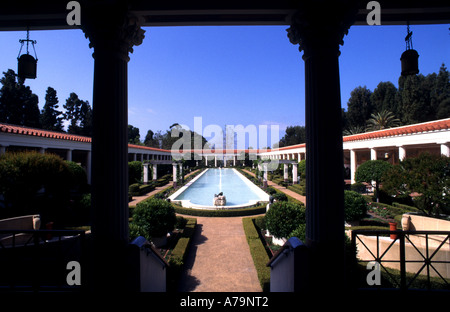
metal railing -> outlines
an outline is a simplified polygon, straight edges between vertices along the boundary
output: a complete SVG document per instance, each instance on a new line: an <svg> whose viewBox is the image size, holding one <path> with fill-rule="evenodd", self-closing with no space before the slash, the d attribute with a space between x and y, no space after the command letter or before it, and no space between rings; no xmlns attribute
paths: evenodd
<svg viewBox="0 0 450 312"><path fill-rule="evenodd" d="M383 230L352 230L352 248L358 249L358 253L365 252L373 259L357 260L359 263L364 262L376 262L386 275L392 282L392 287L387 287L403 290L414 289L413 284L417 279L420 274L426 277L426 290L433 290L432 283L432 272L435 280L444 286L439 289L450 290L450 280L447 273L450 272L450 256L445 257L446 260L439 260L437 256L440 251L450 253L450 231L405 231L399 230L395 231ZM372 248L368 247L360 236L376 236L376 247ZM407 264L416 264L417 269L413 272L407 269ZM392 263L397 264L399 275L388 265ZM386 248L381 248L380 237L386 236L384 241ZM406 248L414 252L414 256L407 256ZM445 269L440 271L437 267L438 264L444 264ZM392 259L392 253L398 253L398 259ZM384 285L375 285L375 288L385 288ZM430 246L430 240L435 240L434 246ZM417 239L419 239L425 244L418 244ZM361 285L360 288L369 288ZM447 245L448 247L442 248Z"/></svg>
<svg viewBox="0 0 450 312"><path fill-rule="evenodd" d="M78 272L71 272L68 263L76 261L79 265L82 261L85 238L85 232L80 230L0 230L0 291L78 291L82 289L81 276L75 276L78 278L76 283L68 283L68 276L75 274L81 274L81 270Z"/></svg>

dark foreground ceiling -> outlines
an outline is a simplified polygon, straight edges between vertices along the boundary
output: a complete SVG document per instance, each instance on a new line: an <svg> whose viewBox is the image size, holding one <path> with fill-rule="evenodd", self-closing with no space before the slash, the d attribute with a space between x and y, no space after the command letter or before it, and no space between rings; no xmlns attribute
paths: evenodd
<svg viewBox="0 0 450 312"><path fill-rule="evenodd" d="M131 10L144 16L146 22L144 26L181 26L204 25L288 25L288 16L295 11L299 3L306 3L306 0L270 0L250 1L220 0L198 1L190 0L179 3L173 1L139 0L127 1ZM2 0L0 7L0 30L6 31L11 30L24 30L28 25L32 30L43 29L66 29L75 28L66 24L66 17L69 12L65 7L70 0L37 0L33 1L17 0ZM405 1L391 0L379 0L381 7L381 25L404 25L408 21L412 24L450 24L450 1L416 0ZM367 25L366 18L369 12L366 8L368 1L358 1L359 11L355 25ZM104 14L108 14L108 3L113 0L99 0L105 8ZM83 5L83 0L79 0L79 4Z"/></svg>

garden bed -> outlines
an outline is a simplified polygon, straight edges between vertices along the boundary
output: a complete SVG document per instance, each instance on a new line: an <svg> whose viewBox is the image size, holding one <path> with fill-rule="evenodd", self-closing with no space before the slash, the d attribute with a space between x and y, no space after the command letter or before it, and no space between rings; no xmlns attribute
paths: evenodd
<svg viewBox="0 0 450 312"><path fill-rule="evenodd" d="M168 291L176 291L178 285L178 281L180 277L190 244L192 236L194 235L195 229L197 222L197 218L185 218L177 215L177 224L176 228L172 233L166 245L156 249L158 250L160 254L169 264L167 280L167 287Z"/></svg>

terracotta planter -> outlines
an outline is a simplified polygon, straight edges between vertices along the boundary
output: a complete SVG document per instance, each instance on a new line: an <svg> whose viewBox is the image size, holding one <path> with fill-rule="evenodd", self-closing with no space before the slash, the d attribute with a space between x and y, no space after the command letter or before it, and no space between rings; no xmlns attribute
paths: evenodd
<svg viewBox="0 0 450 312"><path fill-rule="evenodd" d="M396 231L397 229L397 222L389 222L390 230L391 231ZM395 239L397 238L397 234L390 234L390 238L394 240Z"/></svg>

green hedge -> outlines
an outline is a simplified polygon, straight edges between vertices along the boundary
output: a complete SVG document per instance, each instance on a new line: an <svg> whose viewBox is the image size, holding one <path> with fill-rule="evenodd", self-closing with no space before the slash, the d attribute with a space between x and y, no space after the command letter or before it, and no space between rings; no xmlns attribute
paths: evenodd
<svg viewBox="0 0 450 312"><path fill-rule="evenodd" d="M184 227L182 235L179 239L171 254L171 259L176 259L176 258L184 262L186 258L186 253L190 243L192 237L195 231L195 228L197 223L197 219L195 218L187 218L186 217L187 221Z"/></svg>
<svg viewBox="0 0 450 312"><path fill-rule="evenodd" d="M148 184L144 184L134 183L129 186L129 194L132 196L141 196L146 194L154 190L155 188L155 184L152 183Z"/></svg>
<svg viewBox="0 0 450 312"><path fill-rule="evenodd" d="M289 189L303 196L306 196L306 187L302 185L298 184L294 184L287 187Z"/></svg>
<svg viewBox="0 0 450 312"><path fill-rule="evenodd" d="M177 282L182 271L184 263L185 263L189 246L190 246L193 235L194 235L197 222L197 219L193 218L185 218L187 221L184 227L183 232L176 245L172 251L170 258L168 261L169 265L168 274L168 291L176 291Z"/></svg>
<svg viewBox="0 0 450 312"><path fill-rule="evenodd" d="M268 292L270 289L270 268L266 266L266 265L270 259L255 227L254 218L248 217L242 219L243 223L243 227L253 260L261 287L264 292Z"/></svg>
<svg viewBox="0 0 450 312"><path fill-rule="evenodd" d="M266 213L266 204L252 208L234 209L222 209L218 210L198 209L186 208L173 204L177 213L185 215L199 216L208 217L225 217L246 216L260 214Z"/></svg>

